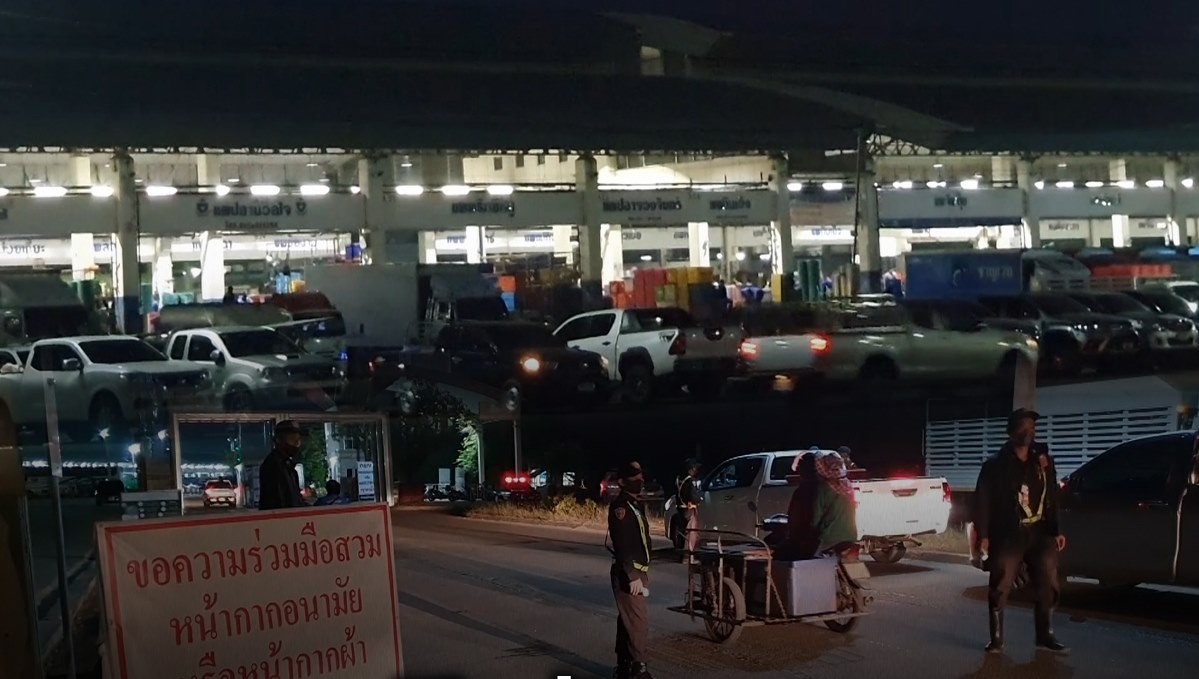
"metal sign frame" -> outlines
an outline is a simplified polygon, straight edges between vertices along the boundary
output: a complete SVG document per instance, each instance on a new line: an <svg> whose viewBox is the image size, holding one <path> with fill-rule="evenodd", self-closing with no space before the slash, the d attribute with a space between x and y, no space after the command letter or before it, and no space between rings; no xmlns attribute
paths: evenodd
<svg viewBox="0 0 1199 679"><path fill-rule="evenodd" d="M185 424L219 424L276 423L287 419L301 425L309 424L376 425L380 426L381 454L380 466L385 484L383 491L386 503L394 507L395 498L392 488L392 457L389 421L386 413L348 413L264 411L239 413L216 412L178 412L172 414L172 460L174 468L175 489L183 491L182 465L181 426Z"/></svg>

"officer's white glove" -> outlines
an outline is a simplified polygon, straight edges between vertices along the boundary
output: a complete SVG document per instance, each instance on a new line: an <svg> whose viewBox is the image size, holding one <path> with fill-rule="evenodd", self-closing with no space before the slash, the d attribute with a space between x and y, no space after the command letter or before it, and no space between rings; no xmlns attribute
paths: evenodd
<svg viewBox="0 0 1199 679"><path fill-rule="evenodd" d="M629 587L630 593L634 596L644 596L648 593L642 581L638 579L631 579Z"/></svg>

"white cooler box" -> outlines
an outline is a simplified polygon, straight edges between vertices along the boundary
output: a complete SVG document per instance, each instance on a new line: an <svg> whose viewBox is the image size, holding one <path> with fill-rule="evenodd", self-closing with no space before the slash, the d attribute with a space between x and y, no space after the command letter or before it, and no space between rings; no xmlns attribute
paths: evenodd
<svg viewBox="0 0 1199 679"><path fill-rule="evenodd" d="M783 614L792 617L827 613L836 610L836 578L837 558L816 558L802 561L772 561L773 579L784 608ZM752 561L747 564L747 583L749 588L747 605L750 610L760 614L764 612L767 591L764 574L765 562ZM771 600L771 617L780 615L777 601Z"/></svg>

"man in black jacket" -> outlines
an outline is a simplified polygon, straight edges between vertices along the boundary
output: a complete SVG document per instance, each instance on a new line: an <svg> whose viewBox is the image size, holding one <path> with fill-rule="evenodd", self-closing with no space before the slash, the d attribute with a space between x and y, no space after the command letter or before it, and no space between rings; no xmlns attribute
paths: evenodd
<svg viewBox="0 0 1199 679"><path fill-rule="evenodd" d="M273 447L259 468L259 509L272 509L302 507L306 506L301 494L298 476L295 467L298 463L300 450L303 439L303 432L295 422L290 420L282 420L275 425Z"/></svg>
<svg viewBox="0 0 1199 679"><path fill-rule="evenodd" d="M1058 527L1058 489L1056 471L1046 446L1035 441L1035 424L1040 415L1030 410L1018 409L1009 416L1007 428L1009 438L997 455L987 460L980 471L976 490L974 518L979 550L987 555L986 565L989 571L989 607L990 641L986 648L987 653L1002 653L1004 644L1003 635L1004 611L1013 583L1022 563L1028 564L1036 595L1035 616L1036 644L1038 648L1064 653L1067 648L1055 638L1051 625L1051 616L1059 597L1058 553L1066 548L1066 540Z"/></svg>
<svg viewBox="0 0 1199 679"><path fill-rule="evenodd" d="M618 679L653 679L646 667L648 635L649 634L647 604L651 547L650 528L639 496L644 488L644 478L639 462L629 462L622 467L619 473L620 495L609 505L608 530L611 539L614 562L611 568L611 582L618 614L615 650L619 662L614 676Z"/></svg>
<svg viewBox="0 0 1199 679"><path fill-rule="evenodd" d="M680 484L679 489L679 508L686 531L684 540L686 552L683 562L694 561L694 553L698 545L700 524L699 519L699 505L702 499L702 494L700 487L699 473L701 466L697 459L689 459L686 463L686 476Z"/></svg>

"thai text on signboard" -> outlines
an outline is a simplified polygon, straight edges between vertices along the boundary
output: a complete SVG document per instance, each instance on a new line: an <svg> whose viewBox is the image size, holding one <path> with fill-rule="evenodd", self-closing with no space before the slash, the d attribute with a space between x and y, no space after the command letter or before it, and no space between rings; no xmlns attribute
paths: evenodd
<svg viewBox="0 0 1199 679"><path fill-rule="evenodd" d="M111 675L122 679L256 676L391 679L403 675L389 513L386 506L373 504L136 522L99 524L97 532L106 619L110 643Z"/></svg>

